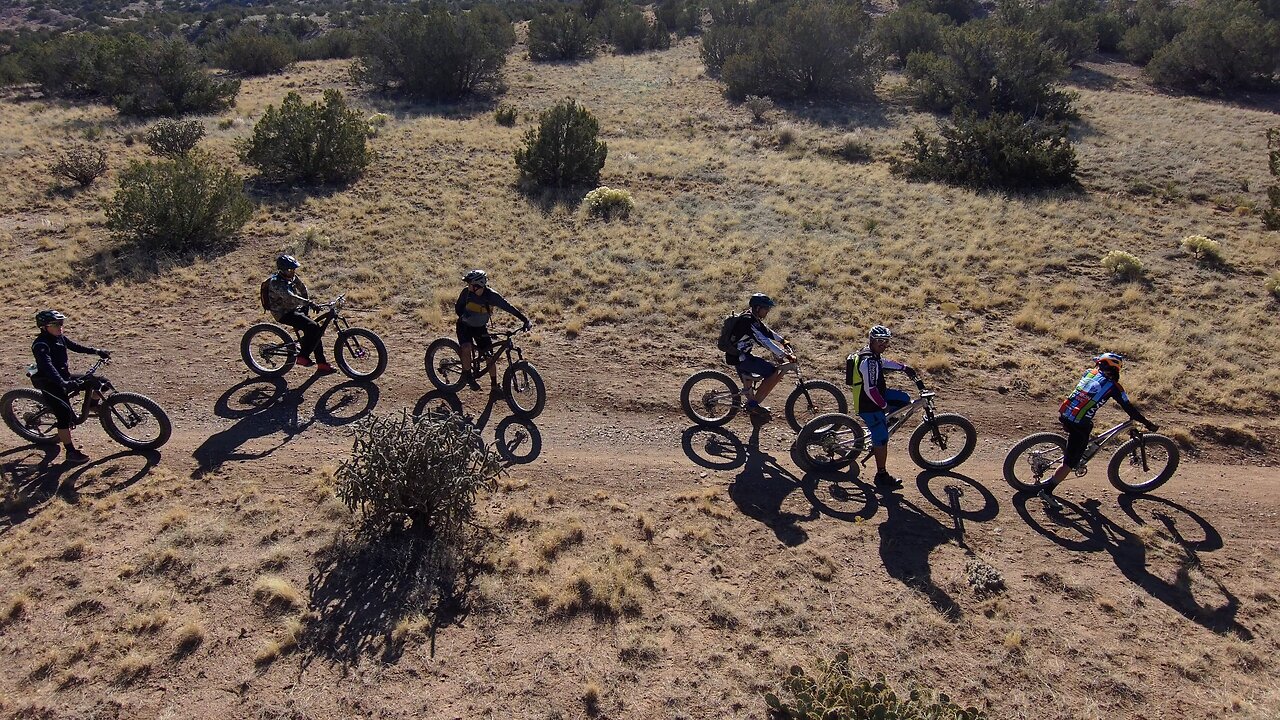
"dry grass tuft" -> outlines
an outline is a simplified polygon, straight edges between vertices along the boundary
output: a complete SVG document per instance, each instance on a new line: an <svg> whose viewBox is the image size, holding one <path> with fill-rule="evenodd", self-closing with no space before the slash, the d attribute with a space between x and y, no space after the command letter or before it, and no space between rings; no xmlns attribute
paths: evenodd
<svg viewBox="0 0 1280 720"><path fill-rule="evenodd" d="M170 614L161 610L156 610L151 612L133 614L122 622L122 628L128 632L134 634L154 633L167 625L170 619Z"/></svg>
<svg viewBox="0 0 1280 720"><path fill-rule="evenodd" d="M188 511L182 508L173 508L165 513L161 518L159 523L159 527L162 532L166 530L188 524L189 516Z"/></svg>
<svg viewBox="0 0 1280 720"><path fill-rule="evenodd" d="M176 655L186 655L191 653L203 643L207 635L207 631L203 624L195 620L184 623L176 632L174 638Z"/></svg>
<svg viewBox="0 0 1280 720"><path fill-rule="evenodd" d="M114 668L114 681L117 685L126 686L133 684L150 673L154 665L154 659L135 650L131 650L116 662Z"/></svg>
<svg viewBox="0 0 1280 720"><path fill-rule="evenodd" d="M12 623L23 615L29 608L33 601L30 595L23 593L17 593L6 597L5 601L0 606L0 627Z"/></svg>
<svg viewBox="0 0 1280 720"><path fill-rule="evenodd" d="M278 610L300 609L304 607L305 601L302 595L284 578L277 576L262 576L255 582L252 592L252 596L255 601L266 608Z"/></svg>
<svg viewBox="0 0 1280 720"><path fill-rule="evenodd" d="M550 528L539 534L534 538L534 545L541 556L549 562L568 549L583 542L585 538L585 530L580 519L576 518L569 518L557 527Z"/></svg>
<svg viewBox="0 0 1280 720"><path fill-rule="evenodd" d="M640 532L643 539L647 542L651 542L656 533L653 517L646 512L642 512L635 517L635 524Z"/></svg>
<svg viewBox="0 0 1280 720"><path fill-rule="evenodd" d="M66 546L58 555L59 559L66 561L80 560L88 554L90 547L88 543L83 540L75 540Z"/></svg>
<svg viewBox="0 0 1280 720"><path fill-rule="evenodd" d="M504 529L509 530L514 530L527 528L537 524L538 520L530 516L531 509L527 507L519 506L507 509L500 521L500 526Z"/></svg>
<svg viewBox="0 0 1280 720"><path fill-rule="evenodd" d="M566 618L585 612L593 614L596 619L615 619L622 616L639 616L642 611L644 598L655 585L653 574L645 567L645 558L628 553L616 553L598 558L574 572L558 590L553 592L544 587L536 591L535 602L553 617Z"/></svg>
<svg viewBox="0 0 1280 720"><path fill-rule="evenodd" d="M599 684L594 681L589 681L585 687L582 696L582 698L586 712L592 716L598 715L600 711L600 702L603 691Z"/></svg>

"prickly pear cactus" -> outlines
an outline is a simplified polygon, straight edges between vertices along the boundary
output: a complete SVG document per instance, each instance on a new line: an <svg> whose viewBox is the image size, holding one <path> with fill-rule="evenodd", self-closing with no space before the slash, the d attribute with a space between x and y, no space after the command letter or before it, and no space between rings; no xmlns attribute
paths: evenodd
<svg viewBox="0 0 1280 720"><path fill-rule="evenodd" d="M841 651L832 660L818 659L810 672L795 664L782 679L780 693L765 693L764 698L770 717L776 720L986 720L986 716L974 707L962 708L944 694L914 687L903 697L889 686L884 675L877 675L874 680L855 675L850 667L848 653Z"/></svg>

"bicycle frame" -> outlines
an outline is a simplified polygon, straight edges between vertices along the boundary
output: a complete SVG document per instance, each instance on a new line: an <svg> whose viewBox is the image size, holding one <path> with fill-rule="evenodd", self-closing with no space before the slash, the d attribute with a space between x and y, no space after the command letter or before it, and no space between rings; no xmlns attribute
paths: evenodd
<svg viewBox="0 0 1280 720"><path fill-rule="evenodd" d="M1087 470L1087 464L1099 451L1113 440L1125 429L1130 429L1130 435L1140 436L1141 432L1131 428L1135 422L1130 418L1097 435L1092 436L1075 470L1076 476L1083 476Z"/></svg>
<svg viewBox="0 0 1280 720"><path fill-rule="evenodd" d="M932 421L936 413L934 403L935 393L926 389L922 381L916 378L915 383L918 390L918 395L916 399L886 415L886 423L889 436L891 437L913 417L923 407L925 422ZM863 467L873 455L872 448L868 447L861 461Z"/></svg>
<svg viewBox="0 0 1280 720"><path fill-rule="evenodd" d="M489 373L504 356L508 367L523 360L523 352L514 342L514 336L524 331L521 327L510 331L501 331L495 334L503 337L498 342L494 343L487 354L480 354L477 347L473 350L472 363L473 378Z"/></svg>

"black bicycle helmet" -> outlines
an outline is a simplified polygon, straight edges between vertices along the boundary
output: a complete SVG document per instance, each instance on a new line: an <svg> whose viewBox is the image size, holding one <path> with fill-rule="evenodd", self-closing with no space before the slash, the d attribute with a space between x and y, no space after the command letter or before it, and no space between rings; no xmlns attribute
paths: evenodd
<svg viewBox="0 0 1280 720"><path fill-rule="evenodd" d="M772 308L776 306L775 301L766 294L757 292L751 295L749 302L749 307L753 308L758 307Z"/></svg>
<svg viewBox="0 0 1280 720"><path fill-rule="evenodd" d="M868 331L868 340L889 340L893 337L891 331L886 327L882 325L875 325Z"/></svg>
<svg viewBox="0 0 1280 720"><path fill-rule="evenodd" d="M282 254L276 258L276 266L279 271L283 271L291 269L296 269L300 267L300 263L293 256L286 254Z"/></svg>
<svg viewBox="0 0 1280 720"><path fill-rule="evenodd" d="M54 322L64 322L66 318L64 314L56 310L51 309L47 309L38 312L35 317L36 327L42 329L47 325Z"/></svg>
<svg viewBox="0 0 1280 720"><path fill-rule="evenodd" d="M487 287L487 274L484 270L478 269L473 269L466 273L462 278L464 282L470 285L472 284L481 286L482 287Z"/></svg>

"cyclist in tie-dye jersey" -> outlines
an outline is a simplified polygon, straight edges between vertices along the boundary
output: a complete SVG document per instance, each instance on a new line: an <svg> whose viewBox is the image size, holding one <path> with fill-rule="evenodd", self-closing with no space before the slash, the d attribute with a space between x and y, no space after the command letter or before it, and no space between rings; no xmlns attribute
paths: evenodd
<svg viewBox="0 0 1280 720"><path fill-rule="evenodd" d="M1062 466L1058 468L1039 496L1049 507L1060 508L1060 504L1052 495L1052 491L1079 462L1090 439L1093 426L1093 418L1098 408L1113 398L1130 417L1153 431L1159 429L1157 425L1146 418L1132 403L1119 381L1124 357L1118 354L1108 352L1095 357L1095 367L1086 372L1073 391L1060 406L1060 420L1067 435L1067 444Z"/></svg>

